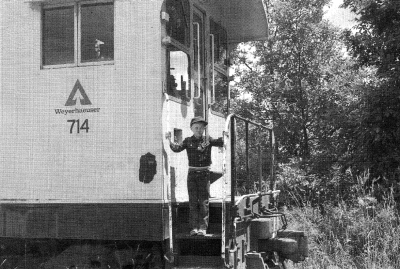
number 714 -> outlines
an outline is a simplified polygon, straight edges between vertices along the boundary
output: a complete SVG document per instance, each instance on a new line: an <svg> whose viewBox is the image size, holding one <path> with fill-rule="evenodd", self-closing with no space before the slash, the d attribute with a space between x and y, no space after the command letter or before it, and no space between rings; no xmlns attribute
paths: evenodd
<svg viewBox="0 0 400 269"><path fill-rule="evenodd" d="M79 133L80 133L80 130L86 130L86 132L87 134L89 130L88 119L85 119L81 126L79 118L78 120L68 120L66 121L71 123L70 132L70 134L72 134L76 123L76 132Z"/></svg>

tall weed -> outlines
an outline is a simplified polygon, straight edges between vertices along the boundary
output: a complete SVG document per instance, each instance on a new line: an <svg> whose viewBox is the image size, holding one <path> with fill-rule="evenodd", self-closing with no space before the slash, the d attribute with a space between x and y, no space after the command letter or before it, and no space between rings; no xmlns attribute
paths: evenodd
<svg viewBox="0 0 400 269"><path fill-rule="evenodd" d="M344 202L337 205L326 205L324 215L318 210L310 206L298 207L285 211L290 225L289 229L303 230L307 232L309 243L309 256L306 261L299 264L289 264L289 268L354 268L377 269L400 268L400 235L399 216L394 204L388 199L387 201L371 206L364 202L348 205Z"/></svg>

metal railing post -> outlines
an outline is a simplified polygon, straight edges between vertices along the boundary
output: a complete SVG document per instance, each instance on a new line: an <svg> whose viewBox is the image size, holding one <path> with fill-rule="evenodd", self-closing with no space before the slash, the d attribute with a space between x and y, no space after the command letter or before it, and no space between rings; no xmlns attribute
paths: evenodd
<svg viewBox="0 0 400 269"><path fill-rule="evenodd" d="M259 174L259 178L258 185L259 185L258 189L258 193L260 193L261 194L263 190L262 183L262 156L261 143L259 143L258 146L258 162ZM262 199L260 199L259 202L259 208L262 208L263 206Z"/></svg>
<svg viewBox="0 0 400 269"><path fill-rule="evenodd" d="M250 186L250 176L249 159L249 125L247 121L245 121L245 142L246 164L246 194L249 194Z"/></svg>
<svg viewBox="0 0 400 269"><path fill-rule="evenodd" d="M270 190L274 190L275 180L275 142L274 133L272 129L270 131L270 139L271 157L270 182Z"/></svg>
<svg viewBox="0 0 400 269"><path fill-rule="evenodd" d="M259 177L259 192L263 191L262 190L262 176L263 178L262 171L262 155L261 144L259 144L258 147L258 157L259 161L258 159Z"/></svg>
<svg viewBox="0 0 400 269"><path fill-rule="evenodd" d="M231 119L231 125L230 123L231 131L230 135L231 137L231 198L232 218L234 218L233 213L235 202L235 193L236 173L236 168L235 159L236 151L235 147L236 143L235 124L235 118L234 115Z"/></svg>

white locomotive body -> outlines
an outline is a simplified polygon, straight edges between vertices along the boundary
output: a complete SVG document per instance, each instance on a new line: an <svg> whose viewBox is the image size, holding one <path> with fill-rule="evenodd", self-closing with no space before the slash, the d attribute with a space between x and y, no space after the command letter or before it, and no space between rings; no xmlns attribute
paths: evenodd
<svg viewBox="0 0 400 269"><path fill-rule="evenodd" d="M229 116L229 52L238 42L267 39L266 7L263 0L1 0L0 148L0 268L158 268L163 267L198 268L270 268L263 263L273 261L272 256L260 256L264 252L283 251L284 257L299 261L305 255L304 234L285 234L287 241L276 239L280 215L268 211L272 190L235 198L235 119L245 120L247 133L249 121L234 115ZM165 133L171 133L176 143L192 135L189 125L192 117L203 116L209 123L207 133L213 137L224 137L224 149L212 148L209 235L203 238L187 238L188 228L187 183L188 163L186 153L171 152ZM273 179L273 132L269 128L271 175ZM256 215L262 220L253 222Z"/></svg>
<svg viewBox="0 0 400 269"><path fill-rule="evenodd" d="M144 206L156 215L148 229L160 231L168 221L161 216L168 216L164 205L169 201L168 192L171 167L175 177L172 198L181 201L187 200L186 187L187 160L185 154L171 154L163 134L169 130L183 137L190 136L189 121L196 114L209 118L211 135L217 137L222 135L224 115L207 109L212 87L210 33L216 30L219 39L215 41L215 50L221 57L214 62L226 60L228 43L248 40L256 36L266 36L265 14L261 1L208 1L115 0L111 1L28 0L24 1L2 1L1 106L0 183L1 187L0 198L0 236L19 237L118 238L113 230L108 237L103 228L95 228L93 222L101 224L102 217L112 220L108 207L132 208L128 214L136 216L140 230L148 212L136 209ZM85 234L85 229L75 229L74 221L61 222L60 216L89 223L100 234ZM213 150L213 169L222 170L222 153ZM169 78L173 75L182 75L184 82L171 89ZM262 20L257 28L251 25L257 18L246 17L256 11ZM132 230L123 238L141 238L143 233ZM49 227L48 231L32 232L31 225ZM161 239L169 236L163 232L151 234L150 239ZM100 210L101 214L92 221L89 211ZM226 77L227 67L222 61L219 73ZM217 182L212 188L213 197L220 195ZM21 213L11 213L6 209L13 206L20 209ZM40 207L41 217L28 217L35 212ZM78 211L71 211L71 204L77 205ZM195 92L199 81L202 93ZM211 28L211 21L218 26L217 30ZM17 227L10 227L11 223L18 223ZM116 220L117 228L122 221ZM194 33L199 32L199 41Z"/></svg>

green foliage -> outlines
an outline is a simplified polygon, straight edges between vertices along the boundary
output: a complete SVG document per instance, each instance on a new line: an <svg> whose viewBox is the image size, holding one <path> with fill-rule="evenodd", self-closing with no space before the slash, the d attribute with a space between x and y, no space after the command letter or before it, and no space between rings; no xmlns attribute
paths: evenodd
<svg viewBox="0 0 400 269"><path fill-rule="evenodd" d="M400 51L400 46L399 42L400 34L400 29L398 26L400 22L400 15L398 11L400 8L400 2L396 0L380 0L376 1L366 0L362 1L358 0L344 0L344 6L351 8L358 15L357 24L353 32L349 30L345 33L349 48L361 66L373 66L378 68L378 74L387 77L395 77L399 70L399 65L398 58Z"/></svg>
<svg viewBox="0 0 400 269"><path fill-rule="evenodd" d="M286 162L291 158L296 156L306 160L316 154L335 154L334 158L338 160L343 151L347 150L347 142L343 125L353 126L358 119L354 114L358 100L358 96L353 84L359 77L357 72L352 67L352 62L343 55L339 31L328 23L322 20L322 10L327 1L320 0L300 1L272 1L270 8L271 17L270 34L268 42L256 42L252 44L255 49L249 53L247 47L236 52L237 66L236 75L241 78L236 85L236 90L247 95L249 99L237 99L232 103L238 113L262 122L269 119L273 120L278 143L280 162ZM354 115L350 119L347 115Z"/></svg>
<svg viewBox="0 0 400 269"><path fill-rule="evenodd" d="M298 265L289 264L288 268L386 268L400 268L400 258L397 254L400 250L400 218L397 204L395 200L393 189L385 189L365 191L364 184L369 178L368 174L354 177L351 173L347 172L348 186L341 184L347 180L338 178L335 182L333 172L332 181L327 186L315 184L315 182L324 182L317 177L312 180L314 186L304 184L304 180L299 181L298 178L305 175L294 162L289 166L285 168L284 181L290 181L281 185L281 195L280 200L288 200L292 197L296 197L298 202L301 198L301 194L317 192L322 188L328 188L335 197L324 196L319 193L319 207L311 206L311 202L303 203L301 207L297 206L286 207L285 213L287 217L290 229L305 231L309 241L309 256L307 260ZM375 191L383 191L382 195L383 199L379 202L373 195ZM312 201L312 198L308 197L303 201ZM341 173L336 176L343 177ZM297 190L295 187L297 179Z"/></svg>
<svg viewBox="0 0 400 269"><path fill-rule="evenodd" d="M322 10L327 1L320 0L297 1L293 0L269 0L270 26L270 34L267 42L253 42L236 51L236 84L233 90L235 98L232 102L235 112L260 122L273 121L277 142L278 163L285 169L285 165L291 165L290 160L296 157L300 169L304 174L297 184L309 184L314 176L319 179L310 185L310 191L331 187L332 178L339 178L345 186L349 180L344 172L350 169L354 175L360 175L368 171L370 176L365 185L371 186L373 179L386 189L393 187L399 190L400 166L400 53L399 47L400 41L400 16L397 11L400 6L399 2L390 0L373 1L345 0L345 4L358 14L358 24L353 31L340 31L322 19ZM353 58L343 53L343 49L346 45ZM324 195L324 199L331 195Z"/></svg>
<svg viewBox="0 0 400 269"><path fill-rule="evenodd" d="M345 0L344 5L351 8L358 16L358 24L353 31L347 30L344 35L349 50L357 62L357 66L373 67L376 71L369 77L368 82L364 84L360 102L360 124L355 133L359 139L355 145L354 164L361 164L370 170L371 178L380 178L380 183L388 187L392 186L399 181L400 153L400 82L399 78L400 72L400 30L398 26L400 22L400 2L396 0L362 1L355 0Z"/></svg>
<svg viewBox="0 0 400 269"><path fill-rule="evenodd" d="M366 87L365 92L363 97L362 114L360 122L360 127L356 130L358 138L355 144L358 154L354 156L354 162L362 163L369 168L372 178L380 178L381 183L389 186L395 184L399 180L400 150L400 92L398 83L387 82L375 87Z"/></svg>
<svg viewBox="0 0 400 269"><path fill-rule="evenodd" d="M284 201L285 206L302 206L310 205L314 207L319 207L323 210L322 206L328 202L331 204L337 204L344 200L350 202L356 199L357 194L356 190L358 183L354 178L350 172L342 173L338 167L329 165L330 160L319 159L318 163L321 167L315 167L316 170L321 171L330 168L329 171L323 171L323 174L307 173L302 169L300 167L298 160L292 159L291 162L280 165L277 175L277 189L281 190L280 201Z"/></svg>
<svg viewBox="0 0 400 269"><path fill-rule="evenodd" d="M400 250L400 228L399 216L394 206L393 200L389 198L386 203L377 204L372 198L365 196L357 203L351 206L341 203L335 206L327 205L323 215L318 211L310 207L296 208L292 210L286 211L287 216L292 229L304 230L308 236L309 248L309 256L306 261L296 265L291 264L287 268L377 268L375 269L399 268L400 264L400 258L398 254Z"/></svg>
<svg viewBox="0 0 400 269"><path fill-rule="evenodd" d="M357 132L360 122L360 106L362 86L370 71L353 69L354 62L341 52L344 46L339 30L322 19L322 10L327 1L320 0L298 1L293 0L281 1L271 1L269 7L271 22L268 42L253 42L236 51L236 70L237 82L234 88L235 98L232 102L235 111L239 114L262 123L272 120L277 141L276 149L279 166L281 186L291 194L288 201L298 200L300 204L310 203L318 204L320 200L335 198L335 191L348 183L352 179L343 172L348 168L354 166L355 143L358 141ZM252 151L250 163L256 163L256 153ZM290 171L292 165L298 165L297 171ZM298 175L295 180L291 180L291 172ZM242 163L239 167L239 175L244 169ZM244 156L239 149L239 159ZM263 175L268 175L269 171L265 169ZM246 177L241 176L243 183ZM250 178L257 178L256 174Z"/></svg>
<svg viewBox="0 0 400 269"><path fill-rule="evenodd" d="M322 19L322 8L327 2L322 0L297 1L293 0L273 0L268 7L271 22L268 42L254 42L236 51L236 75L241 78L236 80L234 107L237 113L260 122L273 120L278 143L275 149L278 153L277 188L281 190L280 200L288 207L289 223L296 223L298 227L289 227L308 231L310 243L310 259L295 268L400 268L400 225L397 204L400 200L400 15L400 2L396 0L344 0L344 4L358 14L358 24L354 29L341 32ZM342 53L346 45L349 55ZM251 162L256 163L253 156Z"/></svg>
<svg viewBox="0 0 400 269"><path fill-rule="evenodd" d="M309 236L310 248L310 257L299 265L292 265L288 268L400 268L400 226L398 204L400 200L400 29L400 2L395 0L344 0L344 4L358 14L358 25L352 30L341 32L322 19L322 8L327 2L322 0L297 1L293 0L273 0L268 7L271 22L268 42L254 42L236 51L236 81L234 106L237 113L260 122L273 121L278 144L275 149L278 153L277 188L281 190L280 200L282 208L289 208L286 213L292 229L305 230ZM255 154L252 150L251 163L256 163ZM346 44L349 55L342 53ZM238 155L243 158L243 146ZM243 184L247 180L241 175ZM259 187L253 184L255 190Z"/></svg>

